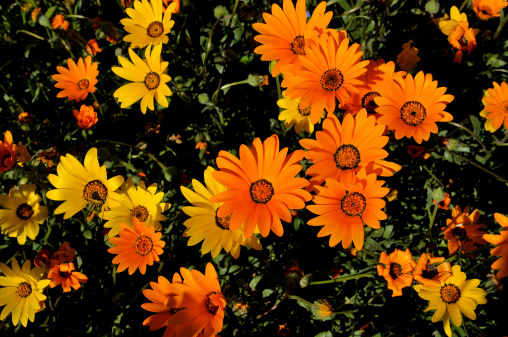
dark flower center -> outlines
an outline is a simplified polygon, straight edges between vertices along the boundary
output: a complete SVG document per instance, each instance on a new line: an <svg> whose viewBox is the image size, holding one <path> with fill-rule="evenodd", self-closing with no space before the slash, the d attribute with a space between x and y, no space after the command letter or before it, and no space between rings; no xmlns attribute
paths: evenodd
<svg viewBox="0 0 508 337"><path fill-rule="evenodd" d="M454 237L459 241L463 241L466 237L467 235L466 230L462 227L455 227L452 232Z"/></svg>
<svg viewBox="0 0 508 337"><path fill-rule="evenodd" d="M78 81L77 85L79 90L85 90L89 88L89 80L87 79L82 79Z"/></svg>
<svg viewBox="0 0 508 337"><path fill-rule="evenodd" d="M164 27L162 23L158 21L153 21L147 28L147 33L150 37L155 38L156 38L163 34L164 30Z"/></svg>
<svg viewBox="0 0 508 337"><path fill-rule="evenodd" d="M159 86L160 82L160 75L154 72L149 72L151 73L148 73L145 79L145 84L148 89L151 90L155 89Z"/></svg>
<svg viewBox="0 0 508 337"><path fill-rule="evenodd" d="M261 203L265 204L270 201L274 193L273 185L265 179L261 179L251 184L250 191L251 197L253 201L257 203Z"/></svg>
<svg viewBox="0 0 508 337"><path fill-rule="evenodd" d="M420 125L426 118L427 116L425 107L419 102L415 101L409 101L404 104L400 109L401 113L401 118L406 124L414 126Z"/></svg>
<svg viewBox="0 0 508 337"><path fill-rule="evenodd" d="M299 113L303 116L309 116L311 113L311 106L306 107L305 109L301 109L300 104L299 102L298 107L298 109Z"/></svg>
<svg viewBox="0 0 508 337"><path fill-rule="evenodd" d="M143 206L139 205L138 205L131 210L131 217L136 217L139 221L143 222L147 219L149 214L147 208Z"/></svg>
<svg viewBox="0 0 508 337"><path fill-rule="evenodd" d="M340 88L344 82L344 78L340 70L336 68L334 68L326 71L321 77L320 81L322 88L328 91L334 91L340 89Z"/></svg>
<svg viewBox="0 0 508 337"><path fill-rule="evenodd" d="M134 245L134 249L137 254L141 256L145 256L153 251L153 242L151 238L147 236L143 235L141 235L135 240Z"/></svg>
<svg viewBox="0 0 508 337"><path fill-rule="evenodd" d="M442 287L441 288L441 298L447 303L455 303L460 297L460 291L458 287L452 284L447 284Z"/></svg>
<svg viewBox="0 0 508 337"><path fill-rule="evenodd" d="M24 203L19 205L16 211L16 215L19 216L17 217L23 220L27 220L31 218L34 213L34 211L31 206L26 203Z"/></svg>
<svg viewBox="0 0 508 337"><path fill-rule="evenodd" d="M375 109L379 107L378 106L375 102L373 98L382 96L379 93L375 92L370 92L366 94L365 94L362 99L362 107L366 109L368 113L376 113Z"/></svg>
<svg viewBox="0 0 508 337"><path fill-rule="evenodd" d="M93 180L85 185L84 190L83 198L90 202L98 203L102 205L106 202L107 198L108 191L105 185L99 180Z"/></svg>
<svg viewBox="0 0 508 337"><path fill-rule="evenodd" d="M391 262L390 267L389 275L394 279L398 278L402 273L402 266L398 263L392 263Z"/></svg>
<svg viewBox="0 0 508 337"><path fill-rule="evenodd" d="M217 212L216 211L215 219L216 225L220 228L224 230L229 230L230 221L231 219L232 213L223 217L221 217L217 216ZM218 212L218 209L217 210Z"/></svg>
<svg viewBox="0 0 508 337"><path fill-rule="evenodd" d="M426 278L427 279L433 279L436 275L440 274L439 273L436 267L432 264L427 264L425 268L422 272L422 277Z"/></svg>
<svg viewBox="0 0 508 337"><path fill-rule="evenodd" d="M207 309L211 314L215 315L217 312L219 308L219 306L218 305L214 305L212 300L210 298L211 295L218 294L218 292L212 292L206 296L205 305Z"/></svg>
<svg viewBox="0 0 508 337"><path fill-rule="evenodd" d="M295 38L291 44L291 48L295 55L306 55L305 52L304 48L305 46L305 40L303 36L299 35L295 37Z"/></svg>
<svg viewBox="0 0 508 337"><path fill-rule="evenodd" d="M366 207L366 199L361 193L356 192L352 193L348 193L342 198L341 203L341 210L349 216L361 216Z"/></svg>
<svg viewBox="0 0 508 337"><path fill-rule="evenodd" d="M360 153L358 149L353 145L348 144L344 145L341 145L336 151L334 155L334 160L336 164L336 167L342 170L354 169L358 166L361 161Z"/></svg>
<svg viewBox="0 0 508 337"><path fill-rule="evenodd" d="M18 285L18 292L19 296L23 297L27 297L32 293L32 289L30 285L26 282L23 282Z"/></svg>

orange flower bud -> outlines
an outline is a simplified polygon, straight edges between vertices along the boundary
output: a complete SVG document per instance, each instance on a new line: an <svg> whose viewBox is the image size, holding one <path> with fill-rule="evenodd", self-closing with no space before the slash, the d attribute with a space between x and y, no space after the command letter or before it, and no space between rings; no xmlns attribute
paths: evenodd
<svg viewBox="0 0 508 337"><path fill-rule="evenodd" d="M95 112L92 106L81 105L80 111L76 110L73 110L73 113L76 118L78 122L78 126L83 129L85 130L89 130L90 129L96 124L98 120L96 110Z"/></svg>
<svg viewBox="0 0 508 337"><path fill-rule="evenodd" d="M61 27L65 30L67 30L69 26L69 22L65 20L63 15L61 14L59 14L54 17L53 16L52 22L51 24L54 30L60 27Z"/></svg>
<svg viewBox="0 0 508 337"><path fill-rule="evenodd" d="M87 42L87 46L86 46L88 53L93 55L94 57L98 52L102 52L102 49L100 48L96 39L92 39Z"/></svg>

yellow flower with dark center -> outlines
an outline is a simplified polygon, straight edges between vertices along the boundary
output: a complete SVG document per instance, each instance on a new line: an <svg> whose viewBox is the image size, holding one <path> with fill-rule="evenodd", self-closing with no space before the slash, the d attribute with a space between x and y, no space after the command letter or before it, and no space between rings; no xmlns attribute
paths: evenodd
<svg viewBox="0 0 508 337"><path fill-rule="evenodd" d="M43 310L41 302L46 300L46 296L42 293L44 288L48 286L51 280L47 279L40 280L46 269L42 267L31 268L30 260L25 261L21 269L17 261L14 257L11 263L11 268L0 262L0 270L4 276L0 276L0 306L5 306L0 315L0 321L3 321L8 315L12 313L12 322L15 327L19 322L26 327L29 320L34 322L36 312Z"/></svg>
<svg viewBox="0 0 508 337"><path fill-rule="evenodd" d="M126 13L131 18L125 18L120 21L124 26L125 31L129 33L122 39L126 42L131 42L131 48L142 48L150 44L156 45L168 43L169 39L168 34L175 23L170 17L176 6L176 2L169 5L165 13L163 13L163 6L161 0L143 0L134 2L134 8L127 8Z"/></svg>
<svg viewBox="0 0 508 337"><path fill-rule="evenodd" d="M108 209L120 206L120 201L125 197L116 191L124 181L123 177L119 175L107 180L106 165L99 166L96 148L91 148L87 153L84 160L84 166L74 157L69 154L60 157L60 162L57 167L57 171L58 175L50 174L48 178L51 184L57 188L49 191L45 194L50 200L65 201L55 209L54 214L59 214L64 213L64 219L68 219L88 205L103 212Z"/></svg>
<svg viewBox="0 0 508 337"><path fill-rule="evenodd" d="M0 209L0 223L1 233L13 237L17 237L18 244L25 244L27 236L34 241L39 232L39 225L43 223L48 217L48 211L46 206L40 206L39 204L43 199L35 193L36 188L36 184L26 185L24 184L15 189L11 189L9 195L0 195L0 204L8 209Z"/></svg>
<svg viewBox="0 0 508 337"><path fill-rule="evenodd" d="M470 319L475 321L476 317L475 310L477 305L487 303L485 296L487 292L479 288L480 280L474 279L466 281L466 274L462 272L459 265L452 266L453 275L445 281L441 281L439 287L425 287L421 285L414 286L420 297L429 301L429 307L424 311L436 310L432 318L432 322L436 322L443 319L444 330L447 336L451 337L450 319L458 328L462 323L462 313Z"/></svg>
<svg viewBox="0 0 508 337"><path fill-rule="evenodd" d="M300 105L300 99L293 100L286 96L285 90L282 94L283 98L278 100L277 104L280 108L284 109L279 115L278 119L285 122L285 128L287 129L294 125L294 128L297 134L301 133L302 129L309 133L313 133L314 129L314 122L313 124L310 117L311 111L311 106L303 109ZM321 118L323 118L324 112L323 110L321 117L317 123L321 123Z"/></svg>
<svg viewBox="0 0 508 337"><path fill-rule="evenodd" d="M169 62L162 62L160 57L162 48L162 45L155 46L152 51L150 44L145 51L145 60L143 60L129 47L129 55L132 61L130 62L124 58L118 55L118 59L122 67L112 67L112 71L120 77L133 82L125 85L116 90L113 94L121 103L121 108L126 108L141 99L141 110L144 115L148 106L149 110L154 110L154 98L162 107L168 107L168 102L166 97L171 95L172 93L167 84L171 79L165 72L168 66Z"/></svg>
<svg viewBox="0 0 508 337"><path fill-rule="evenodd" d="M481 102L484 104L484 110L479 114L487 119L484 126L486 131L494 132L500 128L504 124L505 129L508 129L508 84L502 81L500 85L496 82L493 82L494 88L488 88Z"/></svg>
<svg viewBox="0 0 508 337"><path fill-rule="evenodd" d="M195 192L187 188L182 186L181 190L186 199L195 206L184 206L181 211L192 217L183 223L187 228L182 236L189 237L188 245L191 246L203 241L201 250L203 255L210 252L214 259L222 249L230 253L235 259L239 257L241 245L250 246L257 250L261 250L262 246L256 237L252 236L248 239L245 238L242 227L235 230L230 229L231 214L223 216L218 216L217 213L223 202L213 203L209 200L214 196L228 189L213 179L212 172L216 171L212 167L208 167L204 173L204 178L206 187L196 180L192 179L192 184Z"/></svg>
<svg viewBox="0 0 508 337"><path fill-rule="evenodd" d="M104 213L104 219L108 220L104 225L105 228L111 228L108 234L109 238L115 236L120 232L122 223L128 225L132 230L133 226L133 219L135 218L149 226L154 226L156 231L160 231L162 228L160 221L165 221L167 218L162 213L168 210L171 206L169 203L161 203L164 193L162 192L157 193L157 186L155 183L145 188L145 184L142 180L136 188L131 178L128 178L126 182L121 187L121 191L125 196L119 207L112 208L111 210Z"/></svg>

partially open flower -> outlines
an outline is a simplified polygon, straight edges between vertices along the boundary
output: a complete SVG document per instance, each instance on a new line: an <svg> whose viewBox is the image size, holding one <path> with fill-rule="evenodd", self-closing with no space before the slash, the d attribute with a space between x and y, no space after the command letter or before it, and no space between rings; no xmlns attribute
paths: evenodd
<svg viewBox="0 0 508 337"><path fill-rule="evenodd" d="M69 22L65 20L64 16L61 14L59 14L54 17L53 18L51 24L53 28L53 30L55 30L60 27L64 29L65 30L67 30L69 26Z"/></svg>
<svg viewBox="0 0 508 337"><path fill-rule="evenodd" d="M444 262L445 258L443 257L432 257L425 253L420 256L420 257L414 269L413 274L413 278L418 282L422 283L424 287L428 287L433 286L439 287L441 285L441 281L446 281L452 274L452 268L450 262ZM435 266L436 263L441 263L437 266Z"/></svg>
<svg viewBox="0 0 508 337"><path fill-rule="evenodd" d="M414 277L410 274L416 265L409 250L404 251L397 249L389 255L384 252L381 252L379 263L377 266L378 274L379 276L383 276L388 283L388 288L393 291L392 297L398 296L402 296L402 288L411 286Z"/></svg>
<svg viewBox="0 0 508 337"><path fill-rule="evenodd" d="M81 273L75 271L75 265L71 262L69 263L55 264L51 269L48 274L48 278L52 280L49 287L53 288L61 284L64 292L71 292L71 287L76 290L81 287L81 283L85 284L89 278Z"/></svg>
<svg viewBox="0 0 508 337"><path fill-rule="evenodd" d="M92 106L82 105L81 104L80 111L76 110L73 110L73 113L76 119L77 119L77 123L80 128L84 130L88 130L92 128L97 122L98 120L97 116L97 112L95 111L94 110Z"/></svg>

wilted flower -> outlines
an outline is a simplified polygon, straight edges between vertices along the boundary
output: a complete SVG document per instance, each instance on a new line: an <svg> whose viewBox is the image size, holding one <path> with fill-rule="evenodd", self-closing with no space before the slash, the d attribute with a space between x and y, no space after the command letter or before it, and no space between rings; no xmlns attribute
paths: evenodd
<svg viewBox="0 0 508 337"><path fill-rule="evenodd" d="M417 55L419 51L416 47L412 46L413 41L409 41L402 46L403 48L402 52L397 56L397 58L396 62L402 70L407 71L409 71L421 60Z"/></svg>

